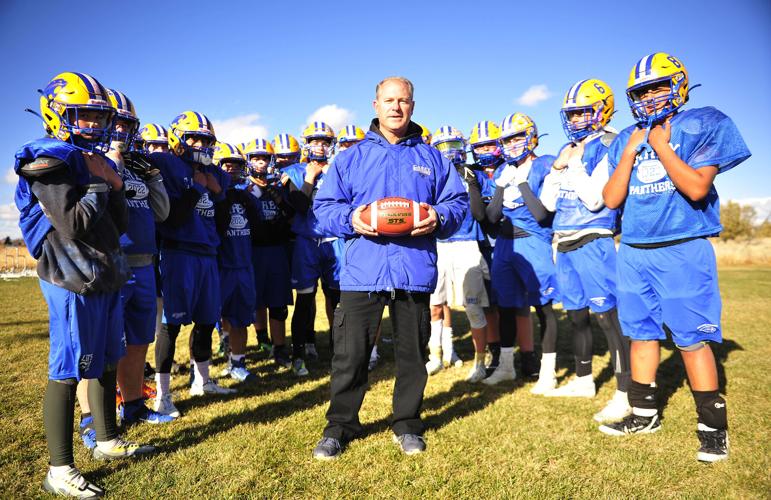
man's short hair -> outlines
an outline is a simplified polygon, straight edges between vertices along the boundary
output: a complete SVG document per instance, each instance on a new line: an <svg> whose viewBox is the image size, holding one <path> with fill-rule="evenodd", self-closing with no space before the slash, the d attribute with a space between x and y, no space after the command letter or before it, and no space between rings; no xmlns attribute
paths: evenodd
<svg viewBox="0 0 771 500"><path fill-rule="evenodd" d="M404 77L400 76L390 76L385 78L377 84L376 89L376 100L379 95L380 90L382 85L389 81L398 81L404 84L408 87L410 95L410 99L412 100L414 96L414 86L412 82L408 79Z"/></svg>

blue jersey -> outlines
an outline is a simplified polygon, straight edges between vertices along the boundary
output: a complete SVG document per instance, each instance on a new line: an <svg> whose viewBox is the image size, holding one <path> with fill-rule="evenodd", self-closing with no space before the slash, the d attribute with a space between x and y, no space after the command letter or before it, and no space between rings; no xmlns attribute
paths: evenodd
<svg viewBox="0 0 771 500"><path fill-rule="evenodd" d="M697 202L690 201L677 190L652 147L636 156L623 210L622 229L622 243L641 244L665 242L688 238L716 235L721 231L718 194L713 184L706 198ZM748 158L751 154L731 119L713 107L705 107L685 111L675 114L670 121L671 131L670 146L684 162L694 169L706 166L716 166L719 173L729 170ZM631 134L637 126L630 126L622 131L609 148L609 168L614 171Z"/></svg>
<svg viewBox="0 0 771 500"><path fill-rule="evenodd" d="M485 236L479 222L475 220L470 210L468 210L459 229L453 235L446 239L438 240L443 242L462 241L477 241L484 240ZM481 186L485 179L488 179L487 175L478 171L471 171ZM461 180L467 194L469 190L468 184L461 174Z"/></svg>
<svg viewBox="0 0 771 500"><path fill-rule="evenodd" d="M218 251L218 259L219 267L223 269L238 269L251 267L251 255L252 249L250 223L247 212L247 208L243 203L235 202L230 205L230 222L221 241ZM244 190L247 188L247 184L239 184L230 189Z"/></svg>
<svg viewBox="0 0 771 500"><path fill-rule="evenodd" d="M615 230L618 218L618 211L610 209L604 206L596 211L589 210L579 198L576 192L569 182L562 182L556 203L556 211L552 227L556 231L566 231L596 228ZM603 161L607 154L608 147L603 141L604 137L601 135L587 142L581 159L587 173L590 177L596 168L607 168L607 161Z"/></svg>
<svg viewBox="0 0 771 500"><path fill-rule="evenodd" d="M322 231L317 219L311 206L306 213L296 212L293 218L292 225L292 231L297 235L306 236L310 238L320 238L330 236ZM287 174L292 182L298 190L301 189L305 181L305 177L307 164L303 163L297 163L281 171ZM316 178L313 190L314 193L322 187L325 175L322 171ZM315 195L311 194L311 205Z"/></svg>
<svg viewBox="0 0 771 500"><path fill-rule="evenodd" d="M126 254L153 254L157 253L155 233L155 221L153 212L149 203L149 189L143 180L129 169L124 169L122 177L125 187L129 217L127 231L120 237L120 244Z"/></svg>
<svg viewBox="0 0 771 500"><path fill-rule="evenodd" d="M160 169L173 211L173 201L181 198L183 194L191 188L195 189L201 195L190 218L180 226L176 227L172 225L168 219L159 225L159 229L162 239L174 241L180 244L182 249L186 248L197 253L216 254L216 249L220 241L215 224L215 203L222 200L229 183L229 177L218 168L214 166L200 167L204 173L213 173L223 190L217 197L207 189L194 182L193 177L194 169L181 159L171 153L154 153L150 155L152 163Z"/></svg>
<svg viewBox="0 0 771 500"><path fill-rule="evenodd" d="M503 206L503 215L511 221L512 225L523 230L532 235L536 236L545 241L551 243L553 235L553 231L551 227L543 227L537 222L526 205L524 199L521 194L513 198L513 206ZM550 172L551 166L557 157L550 155L544 155L536 158L532 161L527 181L534 195L539 198L545 177ZM495 171L494 179L499 177L503 169L502 168Z"/></svg>

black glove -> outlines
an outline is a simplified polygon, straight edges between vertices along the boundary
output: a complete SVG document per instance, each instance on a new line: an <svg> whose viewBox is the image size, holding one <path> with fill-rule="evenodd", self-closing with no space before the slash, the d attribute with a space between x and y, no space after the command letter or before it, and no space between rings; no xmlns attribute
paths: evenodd
<svg viewBox="0 0 771 500"><path fill-rule="evenodd" d="M143 180L148 181L160 174L160 171L152 163L148 157L140 153L131 151L123 154L123 159L125 167Z"/></svg>

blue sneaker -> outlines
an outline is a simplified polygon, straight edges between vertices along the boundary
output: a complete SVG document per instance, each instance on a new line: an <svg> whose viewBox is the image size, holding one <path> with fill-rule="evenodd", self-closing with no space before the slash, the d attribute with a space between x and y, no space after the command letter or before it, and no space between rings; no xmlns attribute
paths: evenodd
<svg viewBox="0 0 771 500"><path fill-rule="evenodd" d="M89 416L80 420L80 435L84 445L87 449L91 450L96 447L96 434L95 429L93 423L93 416Z"/></svg>
<svg viewBox="0 0 771 500"><path fill-rule="evenodd" d="M120 411L120 415L121 421L124 426L129 426L140 423L145 423L153 425L169 423L176 419L175 417L154 411L142 404L130 413L125 411L125 406L121 404Z"/></svg>

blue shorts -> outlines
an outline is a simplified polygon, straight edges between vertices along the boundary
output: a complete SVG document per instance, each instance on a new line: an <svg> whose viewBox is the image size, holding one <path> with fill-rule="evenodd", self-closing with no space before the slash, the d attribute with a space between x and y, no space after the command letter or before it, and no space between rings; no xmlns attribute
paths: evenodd
<svg viewBox="0 0 771 500"><path fill-rule="evenodd" d="M344 241L341 237L332 241L322 242L318 240L298 235L294 247L291 272L292 276L292 288L300 290L315 287L320 277L324 286L334 289L339 289L339 279L344 248Z"/></svg>
<svg viewBox="0 0 771 500"><path fill-rule="evenodd" d="M221 317L235 327L246 327L252 324L256 320L255 309L255 298L254 273L251 265L244 268L234 269L222 268L220 272L221 298L222 302Z"/></svg>
<svg viewBox="0 0 771 500"><path fill-rule="evenodd" d="M93 379L101 377L106 366L115 364L125 355L126 347L123 329L123 311L119 292L80 295L44 281L40 280L40 287L49 309L50 350L49 355L49 380L79 379Z"/></svg>
<svg viewBox="0 0 771 500"><path fill-rule="evenodd" d="M544 305L551 301L559 302L559 295L557 289L556 271L552 256L553 254L551 245L537 237L531 236L523 238L511 239L497 238L496 243L491 274L492 287L497 303L501 307L520 307Z"/></svg>
<svg viewBox="0 0 771 500"><path fill-rule="evenodd" d="M122 288L120 292L124 313L124 327L127 345L146 345L154 342L157 305L156 294L155 271L153 264L145 266L132 268L132 276Z"/></svg>
<svg viewBox="0 0 771 500"><path fill-rule="evenodd" d="M558 252L556 259L557 281L564 310L578 310L588 307L595 313L600 313L608 311L616 306L616 251L613 237L603 237L594 240L575 250L568 252Z"/></svg>
<svg viewBox="0 0 771 500"><path fill-rule="evenodd" d="M653 249L641 249L622 244L619 249L617 263L618 301L619 318L624 334L634 340L661 340L667 338L662 326L666 325L672 333L673 341L680 346L687 346L703 341L722 342L720 322L722 304L718 284L715 253L710 242L703 237L680 244Z"/></svg>
<svg viewBox="0 0 771 500"><path fill-rule="evenodd" d="M221 302L219 276L217 261L215 256L197 255L179 251L164 250L161 255L160 268L162 279L164 323L179 325L188 324L192 322L203 324L214 324L219 320Z"/></svg>
<svg viewBox="0 0 771 500"><path fill-rule="evenodd" d="M252 246L252 260L254 272L254 280L256 292L255 308L274 307L282 307L292 304L291 278L288 253L286 245L278 245L274 246Z"/></svg>

